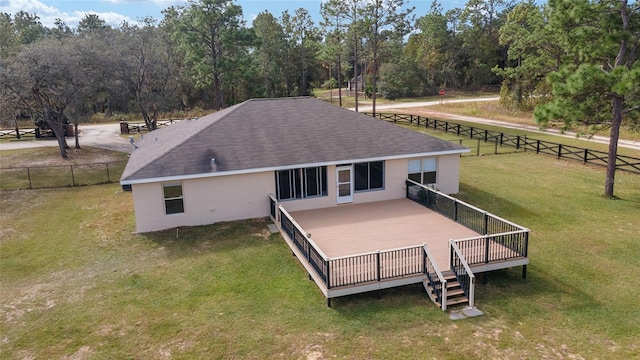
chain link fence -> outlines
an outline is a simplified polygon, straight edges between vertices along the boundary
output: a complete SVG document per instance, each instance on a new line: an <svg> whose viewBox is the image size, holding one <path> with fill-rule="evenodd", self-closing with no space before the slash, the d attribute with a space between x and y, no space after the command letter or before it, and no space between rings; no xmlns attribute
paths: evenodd
<svg viewBox="0 0 640 360"><path fill-rule="evenodd" d="M67 187L93 185L118 182L127 162L127 160L120 161L70 165L16 167L0 168L0 190L14 190Z"/></svg>

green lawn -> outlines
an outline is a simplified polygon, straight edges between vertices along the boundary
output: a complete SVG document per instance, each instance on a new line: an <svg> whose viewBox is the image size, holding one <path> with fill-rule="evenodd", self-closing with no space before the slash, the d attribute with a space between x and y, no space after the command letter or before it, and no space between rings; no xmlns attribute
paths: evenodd
<svg viewBox="0 0 640 360"><path fill-rule="evenodd" d="M640 357L640 343L637 336L640 312L640 176L618 172L616 186L617 201L602 197L605 170L538 155L520 153L462 158L460 198L532 229L528 281L522 280L519 268L490 274L487 286L478 278L475 303L486 315L454 322L432 304L420 285L383 291L380 301L373 292L333 300L331 309L279 235L268 234L265 220L241 221L141 235L135 235L131 195L120 190L117 184L61 189L0 192L1 221L0 244L0 359L47 358L105 359L277 358L281 359L366 358L508 359L551 358L623 359Z"/></svg>

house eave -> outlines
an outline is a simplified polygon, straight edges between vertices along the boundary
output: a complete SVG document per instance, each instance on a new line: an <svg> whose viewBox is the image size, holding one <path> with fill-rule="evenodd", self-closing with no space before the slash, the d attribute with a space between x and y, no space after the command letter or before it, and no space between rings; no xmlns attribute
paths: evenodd
<svg viewBox="0 0 640 360"><path fill-rule="evenodd" d="M463 149L418 153L416 153L354 159L349 159L326 162L295 164L272 167L246 169L229 171L223 171L204 173L191 174L138 179L125 179L120 181L120 185L131 185L149 183L167 182L217 177L222 176L238 175L283 170L294 168L304 168L322 166L329 166L353 163L377 161L388 160L405 159L420 157L440 156L460 154L470 152L470 149L465 148Z"/></svg>

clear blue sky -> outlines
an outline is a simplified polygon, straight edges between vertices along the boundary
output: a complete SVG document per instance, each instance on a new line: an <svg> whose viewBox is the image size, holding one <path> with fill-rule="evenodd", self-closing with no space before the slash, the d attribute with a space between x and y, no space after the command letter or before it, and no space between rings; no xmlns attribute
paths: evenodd
<svg viewBox="0 0 640 360"><path fill-rule="evenodd" d="M159 20L163 18L161 11L172 5L185 5L187 0L0 0L0 12L14 14L21 10L39 15L41 23L48 27L52 27L56 18L60 18L71 27L75 27L82 18L88 13L96 14L110 25L117 26L124 21L135 23L138 18L150 16ZM321 0L236 0L235 2L243 8L244 18L249 27L257 14L266 10L278 18L285 9L292 13L300 7L307 9L316 23L320 21L319 13ZM432 0L408 0L408 5L416 8L414 14L418 17L426 15ZM467 0L441 0L444 9L463 7Z"/></svg>

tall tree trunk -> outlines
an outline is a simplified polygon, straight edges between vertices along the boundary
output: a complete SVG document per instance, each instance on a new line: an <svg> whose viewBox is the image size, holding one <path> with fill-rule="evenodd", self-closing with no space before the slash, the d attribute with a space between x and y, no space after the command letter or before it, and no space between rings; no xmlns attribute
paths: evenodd
<svg viewBox="0 0 640 360"><path fill-rule="evenodd" d="M338 57L338 92L339 102L339 106L342 107L342 93L341 89L342 81L342 77L341 60L341 56L339 52Z"/></svg>
<svg viewBox="0 0 640 360"><path fill-rule="evenodd" d="M355 111L358 112L358 43L357 45L358 39L356 34L355 38L355 42L354 63L354 74L355 84L354 88L355 94Z"/></svg>
<svg viewBox="0 0 640 360"><path fill-rule="evenodd" d="M612 107L612 116L611 133L609 143L609 147L607 168L605 184L605 196L614 197L615 174L617 155L617 149L619 137L619 132L622 121L622 109L624 100L624 96L614 93L611 101ZM625 37L621 42L619 51L616 57L614 69L621 66L625 66L625 62L627 54L627 38ZM630 17L628 13L627 0L621 0L621 18L624 32L628 32L629 28ZM627 61L627 67L630 67L630 62Z"/></svg>
<svg viewBox="0 0 640 360"><path fill-rule="evenodd" d="M74 124L74 133L75 145L75 149L81 149L80 143L79 140L78 121L75 121Z"/></svg>
<svg viewBox="0 0 640 360"><path fill-rule="evenodd" d="M613 116L611 127L611 131L609 143L608 159L607 166L605 186L605 196L614 197L615 172L616 170L617 150L620 128L622 120L622 115L623 97L619 96L614 96L612 100Z"/></svg>
<svg viewBox="0 0 640 360"><path fill-rule="evenodd" d="M60 120L61 119L51 119L52 115L47 110L45 117L45 122L50 128L53 132L57 140L59 147L60 153L62 158L68 158L66 150L69 148L64 134L64 126Z"/></svg>

